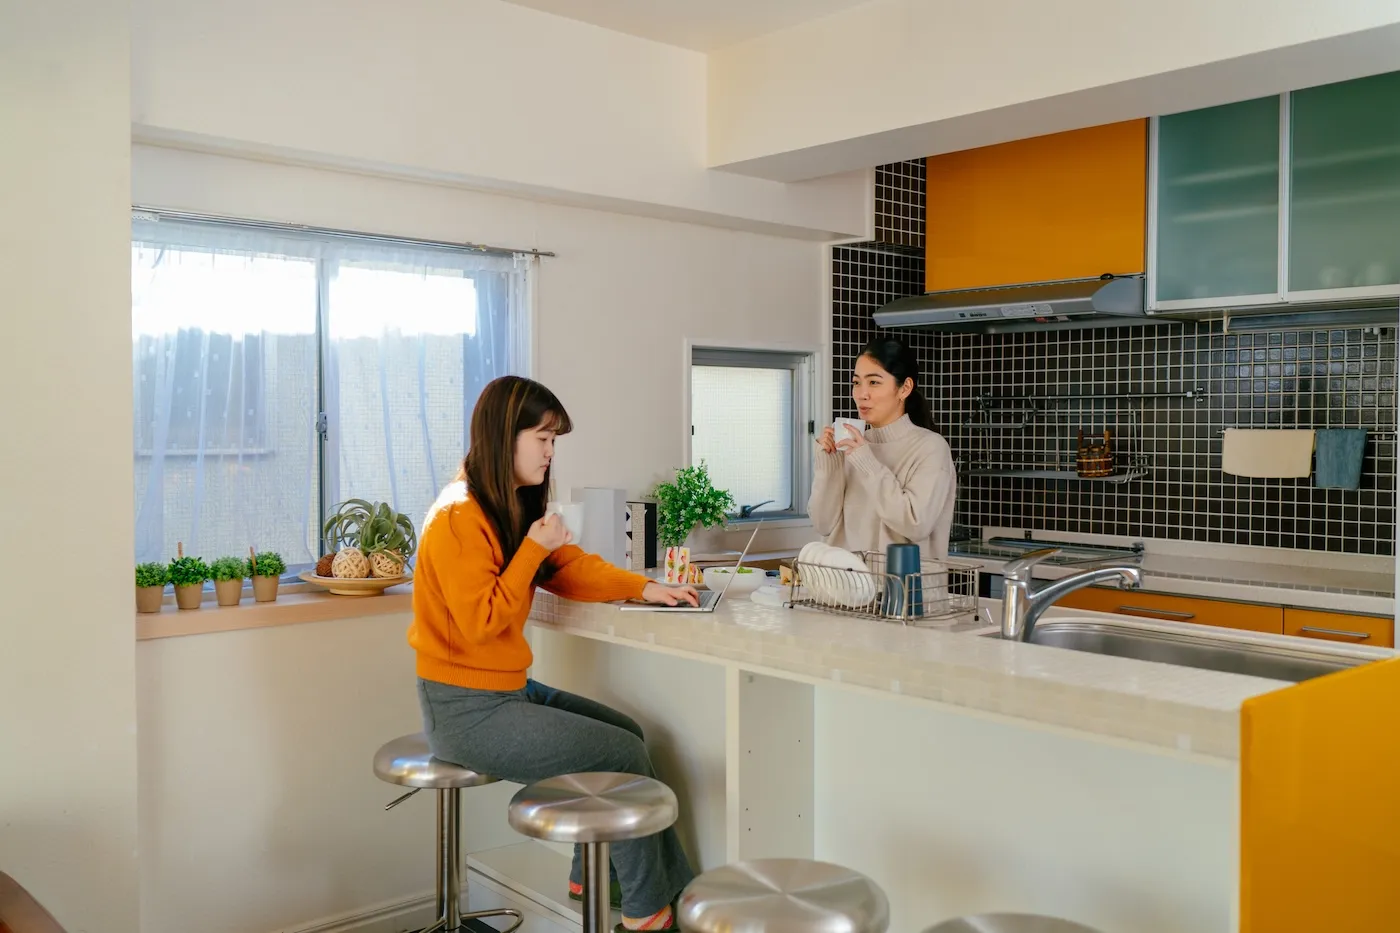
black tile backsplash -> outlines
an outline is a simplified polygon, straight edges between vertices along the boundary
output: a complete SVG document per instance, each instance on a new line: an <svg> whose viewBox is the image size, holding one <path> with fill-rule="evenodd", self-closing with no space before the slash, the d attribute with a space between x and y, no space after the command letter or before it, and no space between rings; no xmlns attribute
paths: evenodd
<svg viewBox="0 0 1400 933"><path fill-rule="evenodd" d="M1059 531L1387 555L1395 554L1397 330L1355 327L1226 335L1219 323L1179 323L1004 335L945 334L916 330L898 331L917 351L939 431L949 440L960 470L957 523L1025 527ZM922 254L923 162L886 166L877 172L877 242L833 249L833 409L836 415L854 416L848 381L856 354L876 332L870 314L894 298L923 293ZM1221 430L1234 427L1368 427L1370 431L1360 491L1316 489L1309 480L1258 480L1224 475L1220 468ZM1121 484L967 475L968 469L1072 469L1078 429L1091 433L1113 429L1117 458L1144 472L1142 478ZM884 203L903 198L908 208Z"/></svg>

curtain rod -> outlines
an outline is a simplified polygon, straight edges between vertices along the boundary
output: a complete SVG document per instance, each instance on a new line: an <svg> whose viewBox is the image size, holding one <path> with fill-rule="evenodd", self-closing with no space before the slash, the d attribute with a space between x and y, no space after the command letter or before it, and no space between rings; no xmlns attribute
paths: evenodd
<svg viewBox="0 0 1400 933"><path fill-rule="evenodd" d="M133 219L158 220L166 219L183 222L239 226L244 228L276 232L294 232L329 237L500 255L524 255L553 258L557 253L535 249L521 249L470 243L463 243L384 235L290 223L278 223L187 212L172 211L133 206L132 211Z"/></svg>

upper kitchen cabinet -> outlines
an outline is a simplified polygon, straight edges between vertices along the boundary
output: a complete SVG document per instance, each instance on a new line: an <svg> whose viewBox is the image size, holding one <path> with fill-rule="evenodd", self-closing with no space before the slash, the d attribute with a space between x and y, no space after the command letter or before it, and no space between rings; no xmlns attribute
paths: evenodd
<svg viewBox="0 0 1400 933"><path fill-rule="evenodd" d="M1288 293L1299 299L1314 297L1302 293L1319 290L1360 289L1349 293L1361 297L1366 293L1392 294L1400 279L1400 72L1295 91L1290 98L1290 201L1288 237Z"/></svg>
<svg viewBox="0 0 1400 933"><path fill-rule="evenodd" d="M1161 117L1154 120L1151 174L1149 293L1153 310L1210 313L1215 309L1393 297L1400 294L1400 118L1400 72L1294 91L1284 95Z"/></svg>
<svg viewBox="0 0 1400 933"><path fill-rule="evenodd" d="M1145 266L1147 121L1138 120L1094 127L930 157L927 164L926 290L933 291L999 286L1142 272Z"/></svg>
<svg viewBox="0 0 1400 933"><path fill-rule="evenodd" d="M1155 239L1153 273L1158 308L1189 307L1218 298L1248 296L1251 303L1278 300L1280 165L1280 103L1277 96L1161 117L1156 123L1154 154Z"/></svg>

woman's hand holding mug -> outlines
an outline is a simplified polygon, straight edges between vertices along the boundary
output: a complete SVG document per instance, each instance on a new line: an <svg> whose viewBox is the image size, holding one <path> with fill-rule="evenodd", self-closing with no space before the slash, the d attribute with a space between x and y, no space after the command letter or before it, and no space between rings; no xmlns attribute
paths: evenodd
<svg viewBox="0 0 1400 933"><path fill-rule="evenodd" d="M554 513L546 515L532 524L529 529L527 536L543 547L548 551L552 552L563 546L572 543L572 535L559 514Z"/></svg>

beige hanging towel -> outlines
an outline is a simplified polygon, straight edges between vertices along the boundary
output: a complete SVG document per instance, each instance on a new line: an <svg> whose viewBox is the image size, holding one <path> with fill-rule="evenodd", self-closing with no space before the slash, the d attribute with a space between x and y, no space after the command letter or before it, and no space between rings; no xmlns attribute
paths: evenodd
<svg viewBox="0 0 1400 933"><path fill-rule="evenodd" d="M1241 477L1260 478L1307 478L1311 472L1315 432L1310 429L1226 429L1223 436L1221 471Z"/></svg>

